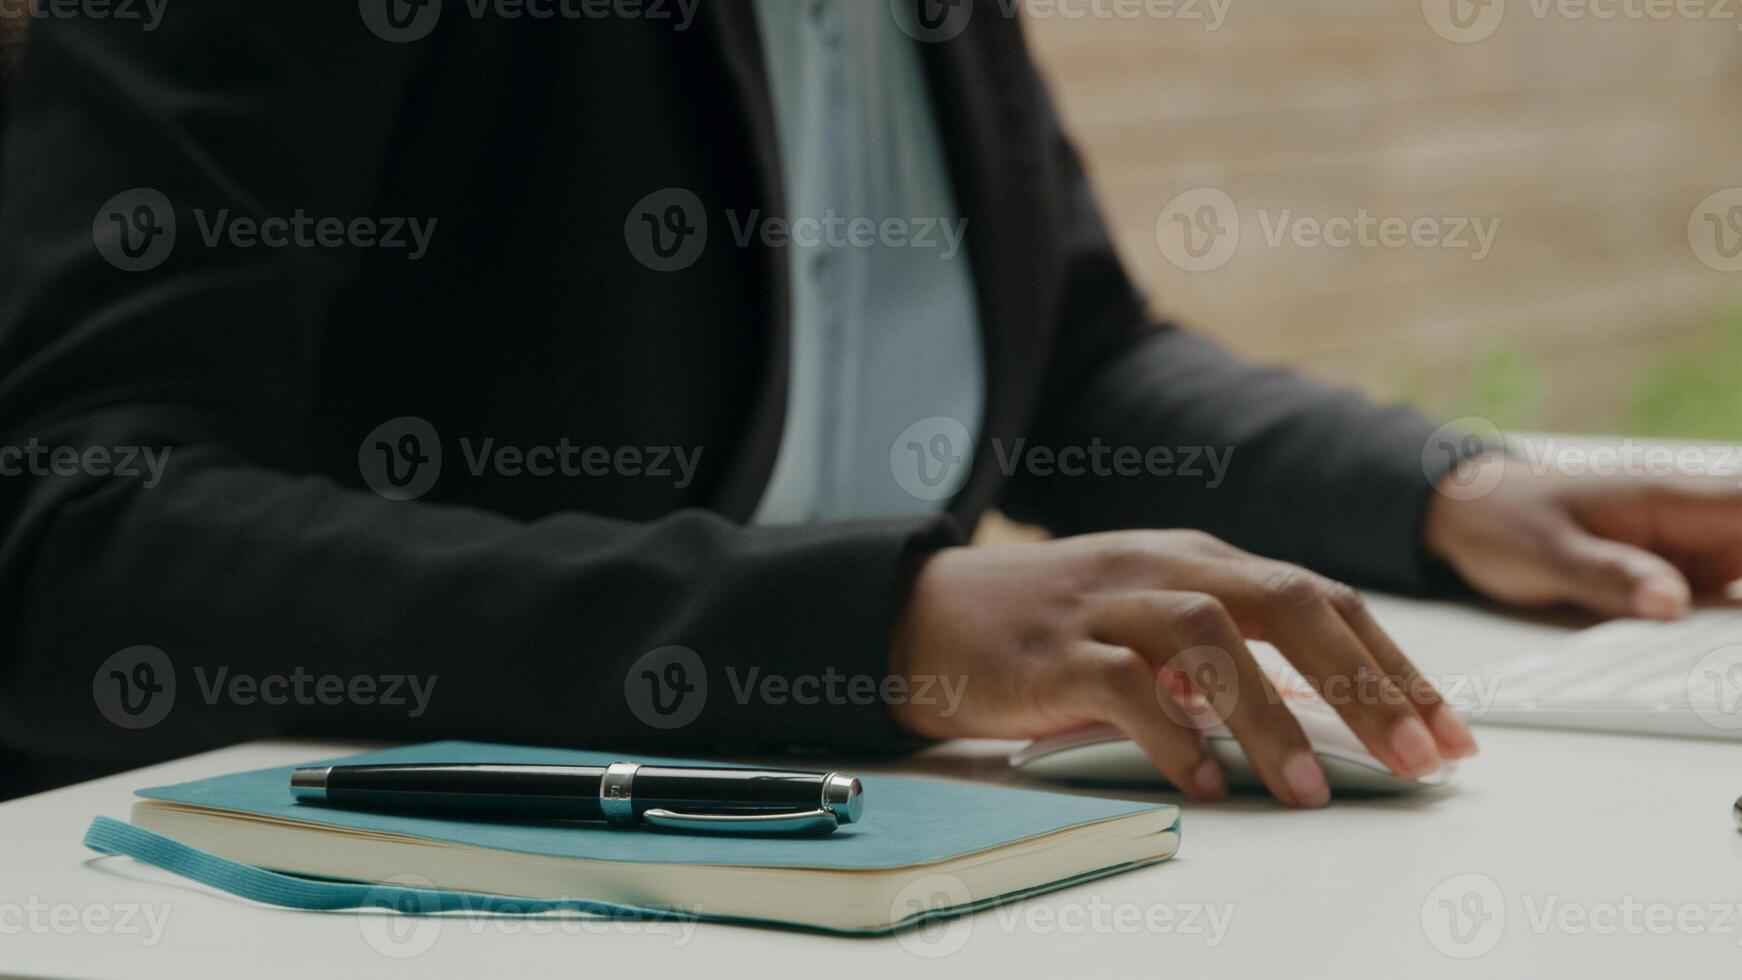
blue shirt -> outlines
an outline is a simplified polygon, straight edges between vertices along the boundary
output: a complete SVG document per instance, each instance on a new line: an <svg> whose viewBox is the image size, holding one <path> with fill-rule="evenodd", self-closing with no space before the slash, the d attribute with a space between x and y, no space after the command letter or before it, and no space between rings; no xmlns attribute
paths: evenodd
<svg viewBox="0 0 1742 980"><path fill-rule="evenodd" d="M756 0L773 101L792 236L783 258L790 264L792 337L787 415L773 475L753 520L773 525L919 516L937 512L965 478L982 418L985 382L977 306L958 213L916 43L899 29L886 3L862 0Z"/></svg>

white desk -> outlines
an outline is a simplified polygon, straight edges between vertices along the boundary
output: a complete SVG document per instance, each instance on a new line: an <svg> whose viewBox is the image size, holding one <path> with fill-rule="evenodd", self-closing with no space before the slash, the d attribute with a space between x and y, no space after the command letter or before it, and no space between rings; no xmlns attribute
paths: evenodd
<svg viewBox="0 0 1742 980"><path fill-rule="evenodd" d="M894 938L855 940L715 925L615 927L596 923L410 919L281 911L239 902L113 858L93 861L79 841L93 814L125 818L133 788L343 753L348 745L265 743L241 746L0 805L0 972L91 977L509 977L557 974L604 978L690 974L900 977L1108 976L1247 977L1289 975L1438 977L1468 975L1473 967L1488 976L1735 976L1742 953L1742 838L1733 827L1728 808L1742 789L1742 744L1483 728L1484 755L1460 772L1458 791L1435 799L1339 803L1324 811L1294 814L1254 800L1186 809L1182 852L1171 862ZM1385 599L1378 613L1430 675L1467 670L1555 634L1557 628L1448 607ZM910 761L908 771L1011 781L995 743L956 743ZM119 916L135 905L157 913L162 929L154 945L141 910L131 929L56 930L53 916ZM1488 917L1454 937L1442 899ZM1208 924L1212 909L1227 925L1218 943ZM18 921L26 902L36 903L38 925Z"/></svg>

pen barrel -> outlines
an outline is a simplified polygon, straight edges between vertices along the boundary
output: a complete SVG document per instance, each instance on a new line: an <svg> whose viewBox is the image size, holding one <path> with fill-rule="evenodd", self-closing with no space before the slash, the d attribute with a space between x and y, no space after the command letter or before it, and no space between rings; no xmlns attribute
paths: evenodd
<svg viewBox="0 0 1742 980"><path fill-rule="evenodd" d="M335 806L402 812L500 817L599 820L604 816L598 795L604 767L501 765L365 765L334 767L326 772L323 800Z"/></svg>
<svg viewBox="0 0 1742 980"><path fill-rule="evenodd" d="M633 779L633 810L638 815L654 808L685 812L731 813L736 812L780 812L813 810L823 805L825 784L829 774L797 771L690 768L642 765L635 771Z"/></svg>

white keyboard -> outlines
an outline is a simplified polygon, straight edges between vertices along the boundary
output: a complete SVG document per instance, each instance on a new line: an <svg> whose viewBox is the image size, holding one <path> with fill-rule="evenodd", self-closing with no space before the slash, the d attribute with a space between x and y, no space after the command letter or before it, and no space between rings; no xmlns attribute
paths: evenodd
<svg viewBox="0 0 1742 980"><path fill-rule="evenodd" d="M1701 737L1742 739L1742 609L1699 610L1678 621L1615 620L1578 632L1554 649L1513 661L1473 681L1457 700L1477 723L1550 727Z"/></svg>

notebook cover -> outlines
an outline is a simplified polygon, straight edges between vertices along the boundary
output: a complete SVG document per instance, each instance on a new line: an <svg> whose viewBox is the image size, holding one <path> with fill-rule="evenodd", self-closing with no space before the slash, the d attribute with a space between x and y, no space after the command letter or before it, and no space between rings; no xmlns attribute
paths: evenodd
<svg viewBox="0 0 1742 980"><path fill-rule="evenodd" d="M939 861L1094 822L1145 811L1167 811L1166 820L1177 831L1178 809L1171 806L969 784L883 776L862 776L866 803L862 820L818 838L724 837L646 831L597 823L500 823L373 813L297 803L289 792L290 767L279 767L142 790L137 795L150 799L238 811L295 821L556 857L669 864L840 869L892 869ZM398 747L338 759L314 760L303 765L426 763L481 763L603 766L626 758L622 754L451 741ZM668 765L722 765L718 763L635 756L633 762Z"/></svg>

